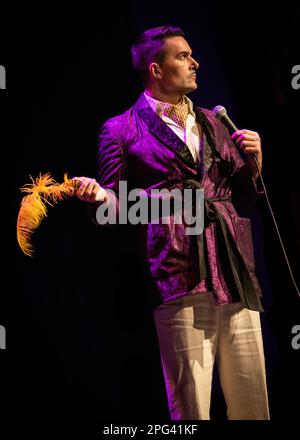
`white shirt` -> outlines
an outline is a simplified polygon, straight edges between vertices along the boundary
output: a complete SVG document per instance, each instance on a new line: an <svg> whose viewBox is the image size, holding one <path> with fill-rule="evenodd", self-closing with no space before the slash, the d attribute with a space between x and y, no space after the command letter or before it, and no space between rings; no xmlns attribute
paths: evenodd
<svg viewBox="0 0 300 440"><path fill-rule="evenodd" d="M195 114L193 110L193 104L191 100L185 95L184 98L188 105L189 111L188 117L186 122L186 126L187 127L183 128L174 121L168 117L163 114L163 110L161 106L159 101L149 96L144 92L144 96L145 96L148 102L151 107L162 119L182 141L188 146L195 161L199 161L200 139L200 134L198 126L196 120Z"/></svg>

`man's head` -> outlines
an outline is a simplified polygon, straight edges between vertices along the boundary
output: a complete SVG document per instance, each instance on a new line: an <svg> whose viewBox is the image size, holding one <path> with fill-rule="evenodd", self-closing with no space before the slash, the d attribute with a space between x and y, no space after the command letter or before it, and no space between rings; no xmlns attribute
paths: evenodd
<svg viewBox="0 0 300 440"><path fill-rule="evenodd" d="M183 95L197 89L196 78L196 71L200 65L191 57L192 51L185 38L183 31L179 28L167 24L166 26L158 27L147 30L141 35L133 45L131 50L132 56L132 60L134 68L141 73L145 87L158 87L161 92L167 95L174 93Z"/></svg>

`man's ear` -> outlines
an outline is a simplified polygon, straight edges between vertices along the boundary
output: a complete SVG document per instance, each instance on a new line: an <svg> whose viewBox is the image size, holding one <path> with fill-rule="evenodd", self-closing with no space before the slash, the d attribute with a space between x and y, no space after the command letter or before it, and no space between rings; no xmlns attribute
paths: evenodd
<svg viewBox="0 0 300 440"><path fill-rule="evenodd" d="M160 64L155 63L151 63L149 66L149 73L151 77L157 79L161 79L162 77L161 73L161 69L159 65Z"/></svg>

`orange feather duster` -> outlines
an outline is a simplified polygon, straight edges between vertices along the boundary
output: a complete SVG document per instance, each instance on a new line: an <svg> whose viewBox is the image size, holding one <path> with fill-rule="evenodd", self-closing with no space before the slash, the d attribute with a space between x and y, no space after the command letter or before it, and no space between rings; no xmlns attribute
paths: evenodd
<svg viewBox="0 0 300 440"><path fill-rule="evenodd" d="M28 194L22 199L17 221L17 239L20 247L25 254L29 256L33 256L34 250L30 239L33 232L38 228L42 221L47 215L47 205L52 206L58 202L69 196L72 196L81 183L80 181L69 179L65 173L64 178L64 182L60 184L53 179L49 173L40 176L34 180L30 175L32 182L33 183L24 185L21 189L21 191Z"/></svg>

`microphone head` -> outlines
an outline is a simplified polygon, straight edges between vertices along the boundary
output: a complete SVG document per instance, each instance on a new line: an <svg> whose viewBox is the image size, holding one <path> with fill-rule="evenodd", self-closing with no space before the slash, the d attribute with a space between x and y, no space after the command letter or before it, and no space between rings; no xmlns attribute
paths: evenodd
<svg viewBox="0 0 300 440"><path fill-rule="evenodd" d="M215 107L214 108L212 111L215 117L219 119L221 119L223 117L227 115L226 109L223 106L219 105Z"/></svg>

